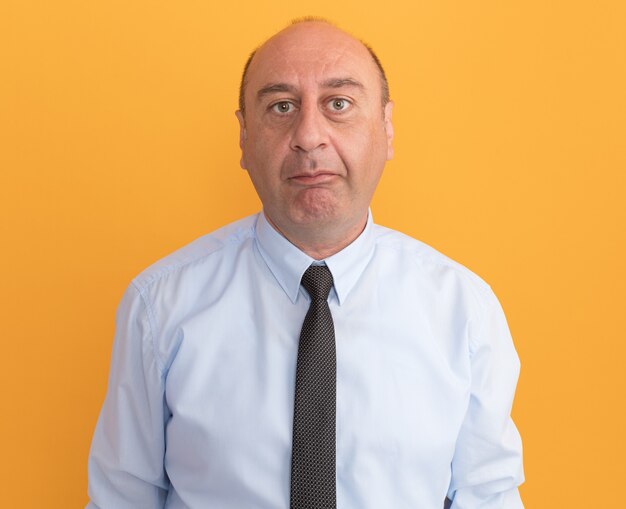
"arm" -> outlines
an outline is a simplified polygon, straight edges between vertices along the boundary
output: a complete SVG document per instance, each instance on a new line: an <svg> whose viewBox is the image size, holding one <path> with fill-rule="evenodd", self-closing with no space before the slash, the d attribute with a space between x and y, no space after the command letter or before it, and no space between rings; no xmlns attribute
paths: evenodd
<svg viewBox="0 0 626 509"><path fill-rule="evenodd" d="M470 325L471 391L468 409L458 439L452 466L452 479L447 498L452 500L451 509L523 509L517 486L523 482L522 449L520 436L510 416L512 403L519 372L519 361L512 342L504 314L495 296L489 289L480 308L479 317Z"/></svg>
<svg viewBox="0 0 626 509"><path fill-rule="evenodd" d="M154 325L149 319L149 314L143 297L132 284L126 291L118 308L116 319L116 329L107 394L98 421L92 442L89 460L89 496L91 500L86 509L154 509L164 507L169 482L162 466L165 450L164 427L168 412L164 402L164 382L160 365L155 355L153 340Z"/></svg>

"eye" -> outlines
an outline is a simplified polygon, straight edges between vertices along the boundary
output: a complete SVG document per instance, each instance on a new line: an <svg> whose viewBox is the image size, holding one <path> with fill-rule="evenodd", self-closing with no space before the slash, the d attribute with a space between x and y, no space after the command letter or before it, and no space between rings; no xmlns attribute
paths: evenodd
<svg viewBox="0 0 626 509"><path fill-rule="evenodd" d="M291 102L287 101L281 101L271 106L271 109L275 112L282 114L285 114L291 112L293 108L293 104Z"/></svg>
<svg viewBox="0 0 626 509"><path fill-rule="evenodd" d="M341 98L333 98L329 103L330 108L334 111L343 111L347 109L350 105L349 101L345 99Z"/></svg>

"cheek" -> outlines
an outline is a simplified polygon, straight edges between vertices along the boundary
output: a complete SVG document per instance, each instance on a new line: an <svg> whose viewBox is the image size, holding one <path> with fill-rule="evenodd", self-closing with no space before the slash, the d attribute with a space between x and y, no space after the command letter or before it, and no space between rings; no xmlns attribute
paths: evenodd
<svg viewBox="0 0 626 509"><path fill-rule="evenodd" d="M350 133L350 136L338 136L335 144L337 151L348 167L348 168L363 174L368 174L371 168L378 168L381 162L386 159L386 146L384 142L384 137L379 130L371 128Z"/></svg>
<svg viewBox="0 0 626 509"><path fill-rule="evenodd" d="M288 144L287 137L272 130L253 131L248 137L245 144L245 150L248 160L252 161L263 166L272 165L274 161L280 158Z"/></svg>
<svg viewBox="0 0 626 509"><path fill-rule="evenodd" d="M284 157L281 154L280 148L269 137L251 136L246 140L243 150L246 165L246 169L253 184L258 193L262 198L274 193L276 188L280 182L281 169Z"/></svg>

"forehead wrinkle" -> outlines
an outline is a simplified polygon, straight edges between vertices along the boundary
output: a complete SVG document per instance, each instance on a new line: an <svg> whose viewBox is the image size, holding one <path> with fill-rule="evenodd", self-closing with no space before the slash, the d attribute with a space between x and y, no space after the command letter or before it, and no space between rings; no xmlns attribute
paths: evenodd
<svg viewBox="0 0 626 509"><path fill-rule="evenodd" d="M254 69L250 74L249 82L259 82L258 89L255 91L257 85L249 87L253 98L259 103L266 96L274 93L285 92L296 94L299 88L300 77L283 53L275 53L265 54L260 55L261 58L257 61ZM285 67L278 75L275 70L275 68ZM295 75L296 80L292 80Z"/></svg>
<svg viewBox="0 0 626 509"><path fill-rule="evenodd" d="M363 78L358 71L354 77L354 68L349 64L355 61L354 53L349 46L350 41L346 41L336 52L332 60L323 64L321 75L324 76L328 67L334 68L337 67L334 71L330 71L331 76L325 79L319 84L325 88L338 88L349 87L358 89L362 93L367 95L368 90L368 81L363 82ZM346 58L348 65L342 66L340 62L342 58ZM357 54L359 59L364 57ZM332 77L333 73L337 77Z"/></svg>
<svg viewBox="0 0 626 509"><path fill-rule="evenodd" d="M343 75L349 79L353 79L355 85L359 86L363 92L369 87L371 81L378 81L378 71L366 46L359 40L351 38L343 40L342 44L335 47L331 60L324 63L323 71L326 71L326 66L333 66L337 67L336 72L330 73L336 75L343 79ZM340 63L343 58L345 61L343 65ZM364 75L364 71L372 76Z"/></svg>

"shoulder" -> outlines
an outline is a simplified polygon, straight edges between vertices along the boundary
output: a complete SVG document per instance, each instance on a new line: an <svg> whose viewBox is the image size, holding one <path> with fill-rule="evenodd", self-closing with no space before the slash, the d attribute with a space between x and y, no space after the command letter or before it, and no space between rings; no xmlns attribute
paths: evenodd
<svg viewBox="0 0 626 509"><path fill-rule="evenodd" d="M132 280L132 285L141 293L165 279L169 279L173 277L189 277L193 278L204 272L212 265L219 264L223 257L232 255L234 251L244 248L246 241L253 239L255 234L255 226L258 215L256 214L236 221L198 238L147 267Z"/></svg>
<svg viewBox="0 0 626 509"><path fill-rule="evenodd" d="M490 285L478 275L460 263L445 255L436 249L421 241L395 230L374 224L374 233L377 251L390 260L394 260L399 266L410 267L409 274L413 274L417 277L423 277L437 284L449 283L461 287L472 294L476 300L485 305L494 298Z"/></svg>
<svg viewBox="0 0 626 509"><path fill-rule="evenodd" d="M470 352L476 351L480 345L494 336L492 332L497 329L502 332L497 337L511 342L503 311L497 297L488 283L462 264L448 257L425 243L401 233L381 226L375 226L376 250L388 271L397 276L398 271L402 271L403 284L419 288L421 294L426 296L431 305L437 308L437 313L444 313L448 309L450 322L462 316L466 318Z"/></svg>
<svg viewBox="0 0 626 509"><path fill-rule="evenodd" d="M192 316L209 303L217 299L231 283L244 257L252 257L257 215L253 215L235 222L200 237L154 263L133 278L123 297L117 313L120 329L127 327L122 323L137 319L146 325L154 354L162 373L169 366L181 338L179 326L186 318Z"/></svg>

